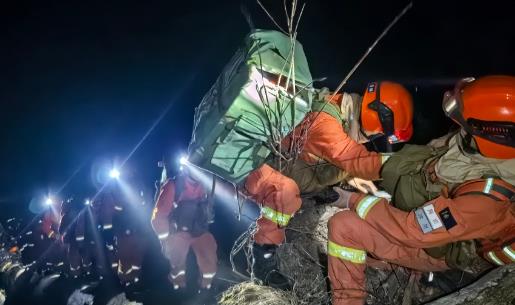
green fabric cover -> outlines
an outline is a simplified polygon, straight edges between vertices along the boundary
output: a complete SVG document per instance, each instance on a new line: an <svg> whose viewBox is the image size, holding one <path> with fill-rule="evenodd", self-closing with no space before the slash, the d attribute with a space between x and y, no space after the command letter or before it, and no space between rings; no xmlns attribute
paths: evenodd
<svg viewBox="0 0 515 305"><path fill-rule="evenodd" d="M291 132L310 110L312 97L312 79L304 52L300 43L295 42L294 56L291 55L291 38L277 31L255 30L246 37L244 44L233 57L222 73L196 109L192 137L188 150L190 162L202 168L210 171L234 183L241 183L250 172L263 164L271 152L272 139L279 140ZM291 74L289 85L295 80L295 96L285 90L274 90L278 87L269 83L265 90L262 78L273 79L273 74L282 76L281 85Z"/></svg>

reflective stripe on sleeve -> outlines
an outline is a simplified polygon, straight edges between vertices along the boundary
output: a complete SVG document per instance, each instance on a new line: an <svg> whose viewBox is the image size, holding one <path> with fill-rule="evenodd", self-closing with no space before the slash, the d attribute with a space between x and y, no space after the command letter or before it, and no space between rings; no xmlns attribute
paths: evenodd
<svg viewBox="0 0 515 305"><path fill-rule="evenodd" d="M267 219L281 226L286 226L291 218L291 215L284 214L265 206L261 210L262 215Z"/></svg>
<svg viewBox="0 0 515 305"><path fill-rule="evenodd" d="M365 219L369 211L379 202L381 198L373 196L365 196L365 197L361 199L359 203L357 204L356 211L360 218Z"/></svg>
<svg viewBox="0 0 515 305"><path fill-rule="evenodd" d="M111 224L104 224L103 227L104 230L112 229L113 225Z"/></svg>
<svg viewBox="0 0 515 305"><path fill-rule="evenodd" d="M364 264L366 261L366 251L359 249L355 249L339 245L329 240L328 245L328 255L348 261L357 264Z"/></svg>

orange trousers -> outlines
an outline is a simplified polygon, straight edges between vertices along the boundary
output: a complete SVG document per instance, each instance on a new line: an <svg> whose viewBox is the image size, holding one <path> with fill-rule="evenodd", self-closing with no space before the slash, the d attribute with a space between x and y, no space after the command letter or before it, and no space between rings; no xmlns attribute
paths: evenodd
<svg viewBox="0 0 515 305"><path fill-rule="evenodd" d="M175 289L186 287L186 263L188 253L191 247L196 257L198 266L201 273L199 283L201 288L209 289L217 270L217 244L215 239L211 233L207 232L197 237L192 237L189 232L178 232L172 234L164 241L165 255L169 260L171 267L171 271L169 277L173 284Z"/></svg>
<svg viewBox="0 0 515 305"><path fill-rule="evenodd" d="M423 249L441 246L461 240L493 240L506 239L506 235L515 225L515 208L509 200L496 200L503 197L494 189L489 189L490 184L482 181L462 185L451 198L444 194L425 204L419 209L409 212L404 212L390 205L383 199L372 196L352 194L349 204L350 210L340 212L334 215L328 223L329 231L328 253L329 275L333 292L333 305L354 304L363 304L365 296L365 267L367 255L395 264L422 271L438 271L448 269L444 261L430 257ZM482 195L476 183L488 196Z"/></svg>
<svg viewBox="0 0 515 305"><path fill-rule="evenodd" d="M267 244L274 244L278 245L284 242L285 234L284 228L288 223L289 219L299 210L301 206L300 191L297 185L292 179L285 176L268 165L264 164L259 168L250 173L246 180L245 185L246 190L251 197L257 204L262 205L262 212L260 217L257 221L257 231L254 236L255 242L260 245Z"/></svg>
<svg viewBox="0 0 515 305"><path fill-rule="evenodd" d="M120 234L117 238L117 244L116 261L110 266L112 267L117 266L117 271L118 277L121 283L128 286L128 285L136 283L140 281L142 264L144 259L145 251L147 247L147 242L144 236L133 234Z"/></svg>
<svg viewBox="0 0 515 305"><path fill-rule="evenodd" d="M378 258L390 263L422 271L439 271L447 269L445 261L430 257L423 249L401 246L393 243L389 240L377 230L362 219L354 211L343 211L334 215L329 222L329 240L343 246L355 249L361 249ZM352 305L363 304L366 296L365 283L365 262L358 263L347 260L343 260L329 254L328 259L328 269L333 295L333 305Z"/></svg>

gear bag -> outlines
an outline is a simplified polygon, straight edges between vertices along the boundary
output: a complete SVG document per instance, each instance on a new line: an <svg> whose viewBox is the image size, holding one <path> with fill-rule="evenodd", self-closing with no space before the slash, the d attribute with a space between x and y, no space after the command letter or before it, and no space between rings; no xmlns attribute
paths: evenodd
<svg viewBox="0 0 515 305"><path fill-rule="evenodd" d="M181 175L174 177L175 194L174 202L176 206L171 214L170 220L170 224L175 227L170 228L170 232L187 231L194 237L198 237L208 231L209 223L212 222L212 218L214 214L212 211L212 193L209 197L194 199L196 200L180 200L180 197L185 187L185 177Z"/></svg>
<svg viewBox="0 0 515 305"><path fill-rule="evenodd" d="M310 110L312 97L312 79L304 52L300 43L277 31L255 30L246 37L244 44L232 58L210 90L204 97L195 112L193 132L189 148L189 162L215 173L233 183L241 183L251 171L261 166L281 139L291 132Z"/></svg>
<svg viewBox="0 0 515 305"><path fill-rule="evenodd" d="M382 178L380 185L390 194L392 194L392 202L394 206L404 211L410 211L439 196L441 190L444 185L431 182L429 178L428 165L440 158L449 149L446 147L436 149L425 145L405 145L400 151L393 154L383 166L381 173Z"/></svg>
<svg viewBox="0 0 515 305"><path fill-rule="evenodd" d="M171 231L175 231L179 232L182 231L189 232L193 237L197 237L203 234L208 231L209 221L208 217L207 208L207 200L183 200L179 202L177 202L177 206L171 215L170 223L175 224L176 228Z"/></svg>

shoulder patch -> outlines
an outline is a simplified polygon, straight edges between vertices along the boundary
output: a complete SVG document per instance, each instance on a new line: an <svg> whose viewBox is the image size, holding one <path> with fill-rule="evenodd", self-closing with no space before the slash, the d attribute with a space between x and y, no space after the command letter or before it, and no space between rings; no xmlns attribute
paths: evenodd
<svg viewBox="0 0 515 305"><path fill-rule="evenodd" d="M425 234L437 229L443 226L442 222L439 217L434 208L434 204L427 204L422 207L415 210L416 219L423 232Z"/></svg>
<svg viewBox="0 0 515 305"><path fill-rule="evenodd" d="M446 229L448 230L458 224L451 213L449 208L444 208L439 214L442 221Z"/></svg>

